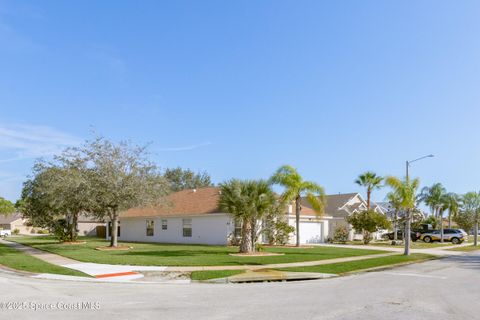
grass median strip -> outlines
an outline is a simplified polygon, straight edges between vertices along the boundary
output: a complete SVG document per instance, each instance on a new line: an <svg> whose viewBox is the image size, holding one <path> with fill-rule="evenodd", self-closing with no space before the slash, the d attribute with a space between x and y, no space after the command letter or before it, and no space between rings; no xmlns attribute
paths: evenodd
<svg viewBox="0 0 480 320"><path fill-rule="evenodd" d="M293 272L314 272L323 273L340 274L372 268L379 267L388 266L402 263L413 262L418 262L435 258L433 256L425 254L413 254L409 256L401 255L397 255L353 261L347 262L304 267L284 268L277 270Z"/></svg>
<svg viewBox="0 0 480 320"><path fill-rule="evenodd" d="M453 251L459 251L468 252L473 251L480 250L480 246L468 245L470 246L466 246L455 248L448 249L446 250Z"/></svg>
<svg viewBox="0 0 480 320"><path fill-rule="evenodd" d="M35 273L46 273L67 275L89 277L88 275L78 271L58 266L48 263L24 253L15 249L2 244L0 244L0 264L9 268L17 270L30 272Z"/></svg>
<svg viewBox="0 0 480 320"><path fill-rule="evenodd" d="M218 271L195 271L191 273L191 279L194 280L208 280L212 279L223 278L243 273L246 271L244 270L220 270Z"/></svg>
<svg viewBox="0 0 480 320"><path fill-rule="evenodd" d="M73 245L66 245L60 243L52 237L38 236L34 237L12 237L8 240L17 242L79 261L108 264L122 264L152 266L226 266L259 265L322 260L386 253L385 251L317 246L310 248L278 247L267 247L264 251L276 253L283 253L283 255L273 256L262 256L242 257L232 256L228 254L238 252L238 247L174 244L120 242L121 245L132 247L129 251L99 251L94 248L108 245L107 241L98 238L82 237L78 240L87 242L85 244Z"/></svg>

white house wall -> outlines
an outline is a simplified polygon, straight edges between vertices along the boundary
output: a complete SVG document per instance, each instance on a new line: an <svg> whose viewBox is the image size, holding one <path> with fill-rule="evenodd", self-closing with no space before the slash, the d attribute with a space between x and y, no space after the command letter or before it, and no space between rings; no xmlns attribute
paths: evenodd
<svg viewBox="0 0 480 320"><path fill-rule="evenodd" d="M119 240L123 241L144 242L175 243L198 244L221 245L226 245L228 236L233 232L234 226L229 215L225 214L212 214L210 215L183 217L173 217L163 218L159 217L147 218L126 218L120 219L120 235ZM183 237L183 219L192 219L192 237ZM146 220L154 220L154 236L146 236ZM167 219L167 230L162 230L162 219Z"/></svg>

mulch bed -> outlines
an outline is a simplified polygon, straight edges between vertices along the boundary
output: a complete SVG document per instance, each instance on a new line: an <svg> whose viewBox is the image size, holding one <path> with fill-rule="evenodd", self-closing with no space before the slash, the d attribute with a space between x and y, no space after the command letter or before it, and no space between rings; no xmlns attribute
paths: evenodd
<svg viewBox="0 0 480 320"><path fill-rule="evenodd" d="M62 242L61 244L66 245L79 245L86 244L86 241L64 241L66 242Z"/></svg>
<svg viewBox="0 0 480 320"><path fill-rule="evenodd" d="M104 251L126 251L132 249L133 249L133 247L127 246L119 246L115 247L105 246L103 247L96 247L95 250Z"/></svg>
<svg viewBox="0 0 480 320"><path fill-rule="evenodd" d="M284 253L280 253L264 252L257 252L253 253L232 253L228 254L231 256L246 257L254 257L271 256L279 256L284 255Z"/></svg>
<svg viewBox="0 0 480 320"><path fill-rule="evenodd" d="M273 248L290 248L303 249L307 249L314 248L314 246L306 245L302 245L298 247L294 245L264 245L264 247Z"/></svg>

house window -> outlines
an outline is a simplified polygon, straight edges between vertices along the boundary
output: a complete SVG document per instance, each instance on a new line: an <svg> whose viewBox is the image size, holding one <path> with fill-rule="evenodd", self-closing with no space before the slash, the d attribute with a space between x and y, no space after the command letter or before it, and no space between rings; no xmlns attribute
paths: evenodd
<svg viewBox="0 0 480 320"><path fill-rule="evenodd" d="M162 230L167 230L168 224L167 219L163 219L161 220L162 226Z"/></svg>
<svg viewBox="0 0 480 320"><path fill-rule="evenodd" d="M241 237L241 231L242 225L240 221L235 221L234 227L235 225L234 232L234 236L236 239L240 239Z"/></svg>
<svg viewBox="0 0 480 320"><path fill-rule="evenodd" d="M154 220L146 220L146 235L149 236L153 236L154 234Z"/></svg>
<svg viewBox="0 0 480 320"><path fill-rule="evenodd" d="M192 219L183 219L183 237L192 237Z"/></svg>

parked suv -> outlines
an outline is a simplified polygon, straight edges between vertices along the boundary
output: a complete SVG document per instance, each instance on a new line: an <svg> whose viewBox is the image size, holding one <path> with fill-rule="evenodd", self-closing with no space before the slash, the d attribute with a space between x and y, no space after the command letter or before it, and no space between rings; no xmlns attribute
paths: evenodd
<svg viewBox="0 0 480 320"><path fill-rule="evenodd" d="M453 244L457 244L461 243L466 240L468 240L468 236L466 232L461 229L444 229L443 232L443 240L448 242L452 242ZM427 243L429 243L435 241L440 241L441 239L441 231L439 230L435 230L428 232L424 233L420 236L420 240L422 240Z"/></svg>

